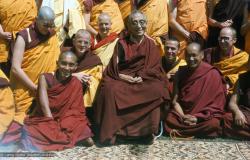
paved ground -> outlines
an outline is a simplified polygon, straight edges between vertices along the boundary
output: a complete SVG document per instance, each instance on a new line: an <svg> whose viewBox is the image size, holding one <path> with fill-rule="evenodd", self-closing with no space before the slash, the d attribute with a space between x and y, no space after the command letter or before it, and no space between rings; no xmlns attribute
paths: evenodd
<svg viewBox="0 0 250 160"><path fill-rule="evenodd" d="M108 159L117 160L250 160L250 143L245 141L239 141L219 139L211 140L204 140L200 139L196 140L172 140L167 137L161 137L155 141L153 145L127 144L123 144L112 146L107 147L93 146L89 148L79 146L72 149L68 149L63 151L57 152L50 152L45 154L49 154L53 157L40 158L42 157L18 158L7 158L1 157L0 159L21 160L73 160L110 160ZM17 154L31 155L31 153L24 152L20 152Z"/></svg>

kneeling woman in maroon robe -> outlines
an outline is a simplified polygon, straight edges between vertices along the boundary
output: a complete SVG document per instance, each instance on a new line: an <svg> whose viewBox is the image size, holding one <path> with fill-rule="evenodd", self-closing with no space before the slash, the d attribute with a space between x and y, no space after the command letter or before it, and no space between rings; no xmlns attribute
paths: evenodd
<svg viewBox="0 0 250 160"><path fill-rule="evenodd" d="M233 138L241 139L250 140L250 71L249 71L245 73L244 73L239 76L238 82L236 86L235 92L232 96L229 103L229 107L230 113L225 114L224 119L224 128L223 132L226 137Z"/></svg>
<svg viewBox="0 0 250 160"><path fill-rule="evenodd" d="M165 126L166 132L173 136L182 137L214 137L218 136L221 130L220 123L220 119L222 118L224 106L226 101L226 87L224 83L223 79L221 75L217 69L206 63L202 62L203 54L200 45L195 43L192 43L187 46L186 57L187 66L180 67L175 80L174 89L173 108L167 115L165 122Z"/></svg>
<svg viewBox="0 0 250 160"><path fill-rule="evenodd" d="M77 59L73 52L68 51L61 54L57 63L58 67L57 71L54 73L46 73L42 75L39 80L38 91L39 97L38 95L39 105L35 109L34 113L26 118L24 122L23 131L23 137L22 142L25 149L30 150L40 150L44 151L53 150L61 150L73 147L77 142L86 141L89 145L94 142L91 140L92 133L89 127L89 123L87 118L85 115L85 109L83 105L82 85L80 81L76 78L71 76L71 74L77 67Z"/></svg>
<svg viewBox="0 0 250 160"><path fill-rule="evenodd" d="M103 75L103 80L100 85L100 92L97 98L97 104L94 109L95 118L100 130L100 142L102 143L106 142L111 144L115 143L116 136L127 137L132 137L151 136L157 132L160 119L160 108L164 103L165 100L169 99L169 93L167 89L167 80L164 76L164 72L161 66L161 59L159 50L152 39L144 35L146 27L146 17L140 12L136 11L131 14L128 19L128 31L129 33L119 40L117 44L112 58Z"/></svg>

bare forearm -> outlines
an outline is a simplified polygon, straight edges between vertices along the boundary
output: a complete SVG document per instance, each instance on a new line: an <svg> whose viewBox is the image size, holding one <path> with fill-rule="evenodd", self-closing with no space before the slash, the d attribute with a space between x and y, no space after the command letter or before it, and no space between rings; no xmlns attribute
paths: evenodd
<svg viewBox="0 0 250 160"><path fill-rule="evenodd" d="M174 105L174 108L177 113L180 113L178 114L182 117L186 116L185 115L179 103L177 101Z"/></svg>
<svg viewBox="0 0 250 160"><path fill-rule="evenodd" d="M92 35L96 36L98 33L91 25L87 24L86 23L86 28Z"/></svg>
<svg viewBox="0 0 250 160"><path fill-rule="evenodd" d="M173 20L170 22L170 27L175 31L178 33L180 33L184 38L188 39L190 33L181 26L177 21Z"/></svg>
<svg viewBox="0 0 250 160"><path fill-rule="evenodd" d="M44 76L42 74L39 79L39 89L38 87L39 100L41 107L42 110L44 114L44 116L48 117L52 117L52 115L49 105L49 103L47 91L48 86L47 88L47 83Z"/></svg>
<svg viewBox="0 0 250 160"><path fill-rule="evenodd" d="M16 78L16 79L22 81L20 82L26 86L26 87L32 91L36 90L37 89L37 85L33 82L31 80L27 75L21 68L14 67L13 66L11 70L12 72Z"/></svg>

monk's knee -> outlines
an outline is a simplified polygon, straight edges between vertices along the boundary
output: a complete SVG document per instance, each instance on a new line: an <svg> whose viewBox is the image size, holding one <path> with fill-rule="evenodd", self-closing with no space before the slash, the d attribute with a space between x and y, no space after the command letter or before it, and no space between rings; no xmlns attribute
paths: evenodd
<svg viewBox="0 0 250 160"><path fill-rule="evenodd" d="M209 130L213 131L217 131L221 130L220 120L216 118L213 118L207 122L207 124L206 128Z"/></svg>

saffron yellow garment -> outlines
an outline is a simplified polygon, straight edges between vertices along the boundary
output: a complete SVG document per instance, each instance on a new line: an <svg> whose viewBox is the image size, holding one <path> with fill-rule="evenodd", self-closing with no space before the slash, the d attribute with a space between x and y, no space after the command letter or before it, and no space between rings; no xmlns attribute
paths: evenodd
<svg viewBox="0 0 250 160"><path fill-rule="evenodd" d="M104 2L94 5L91 11L90 24L94 29L98 31L98 16L102 13L104 12L108 14L111 18L112 25L111 28L110 33L114 32L119 33L124 29L124 25L121 13L120 12L118 5L114 0L105 0Z"/></svg>
<svg viewBox="0 0 250 160"><path fill-rule="evenodd" d="M35 0L0 0L0 22L4 31L7 32L12 32L12 36L15 38L17 32L29 26L34 20L37 15L37 9L36 5ZM3 62L7 62L8 56L9 47L9 43L6 41L2 39L0 39L0 63Z"/></svg>
<svg viewBox="0 0 250 160"><path fill-rule="evenodd" d="M10 87L3 87L5 88L0 88L0 119L1 117L0 124L0 140L2 135L7 129L8 129L8 127L12 121L14 116L15 111L15 107L13 95L12 90L11 91ZM0 68L0 78L3 78L9 81L8 79L2 71Z"/></svg>
<svg viewBox="0 0 250 160"><path fill-rule="evenodd" d="M105 69L107 65L108 65L111 58L113 54L114 50L114 48L118 40L118 38L116 39L115 40L100 47L94 50L93 49L93 53L97 55L100 59L103 65L103 69Z"/></svg>
<svg viewBox="0 0 250 160"><path fill-rule="evenodd" d="M57 38L55 34L54 36L51 37L46 41L31 49L25 51L21 67L23 70L32 81L36 84L38 83L38 79L40 75L41 74L55 71L56 67L56 62L58 58L60 51ZM19 80L14 77L12 73L11 72L11 76L10 80L12 85L13 85L13 89L16 106L16 111L14 119L17 123L23 124L23 121L26 115L26 113L31 105L35 95L32 95L28 88L25 87Z"/></svg>
<svg viewBox="0 0 250 160"><path fill-rule="evenodd" d="M65 39L65 38L70 37L74 34L80 29L86 29L86 27L84 19L83 14L85 11L82 1L74 0L43 0L42 5L43 6L48 6L53 9L54 12L56 16L55 21L57 35L59 40L59 44L61 45ZM67 33L65 32L64 27L68 22L69 24L69 32Z"/></svg>
<svg viewBox="0 0 250 160"><path fill-rule="evenodd" d="M90 84L87 90L84 95L84 106L87 107L92 107L92 104L95 98L96 92L97 90L102 77L103 68L102 65L98 65L90 69L87 69L81 72L82 73L89 74L91 76L90 83Z"/></svg>
<svg viewBox="0 0 250 160"><path fill-rule="evenodd" d="M172 69L166 74L175 75L176 72L178 71L179 67L187 65L185 60L183 59L181 59L179 63ZM179 61L179 59L177 56L176 61Z"/></svg>
<svg viewBox="0 0 250 160"><path fill-rule="evenodd" d="M190 32L192 31L196 31L197 32L206 40L208 36L208 28L206 10L206 0L179 0L177 4L177 12L176 21L186 30ZM180 33L174 32L173 31L173 35L180 41L180 52L179 56L180 58L184 58L185 49L187 45L187 41L185 39Z"/></svg>
<svg viewBox="0 0 250 160"><path fill-rule="evenodd" d="M164 55L164 47L160 38L161 35L164 35L168 33L169 26L168 25L168 10L167 1L165 0L147 0L146 4L139 8L139 10L145 14L147 18L147 28L146 33L155 40L156 44L160 47L161 51L161 54ZM132 5L131 0L125 0L125 1L119 4L120 9L122 14L122 16L124 19L131 13Z"/></svg>
<svg viewBox="0 0 250 160"><path fill-rule="evenodd" d="M235 47L234 48L234 52L232 53L239 53L237 54L232 56L232 57L224 59L217 63L212 64L219 69L222 73L225 78L229 80L233 85L234 86L229 89L230 94L231 93L232 93L235 86L235 84L238 79L239 74L246 72L248 70L247 65L248 60L249 56L249 54L243 51L242 52L238 52L241 50Z"/></svg>

